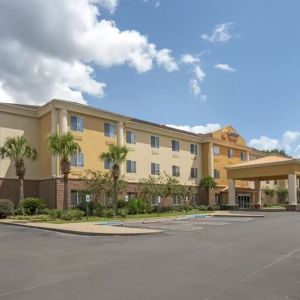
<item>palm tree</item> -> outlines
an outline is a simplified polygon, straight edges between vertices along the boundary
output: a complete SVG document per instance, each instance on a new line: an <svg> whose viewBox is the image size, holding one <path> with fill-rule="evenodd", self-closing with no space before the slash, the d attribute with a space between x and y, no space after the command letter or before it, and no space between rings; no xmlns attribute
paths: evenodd
<svg viewBox="0 0 300 300"><path fill-rule="evenodd" d="M15 162L15 171L19 181L19 190L20 188L19 196L19 200L24 199L24 177L26 173L25 159L37 160L37 150L30 145L26 138L22 136L17 136L19 137L8 138L5 143L3 147L0 148L0 155L1 159L8 158Z"/></svg>
<svg viewBox="0 0 300 300"><path fill-rule="evenodd" d="M102 160L106 160L112 164L111 174L113 179L113 209L114 215L115 217L117 213L118 197L118 181L120 177L120 166L126 159L128 153L128 149L124 146L110 145L109 150L110 151L101 154L100 157Z"/></svg>
<svg viewBox="0 0 300 300"><path fill-rule="evenodd" d="M212 190L216 188L217 186L217 182L210 176L205 176L201 179L200 184L200 188L204 188L206 192L207 204L209 204L209 199L208 201L209 195L209 190Z"/></svg>
<svg viewBox="0 0 300 300"><path fill-rule="evenodd" d="M49 150L51 154L59 157L60 163L60 170L63 175L64 183L64 191L63 208L66 209L68 208L68 176L70 172L71 161L70 160L72 156L81 151L80 146L75 142L72 134L70 132L63 134L57 134L59 133L51 134L48 138L48 144Z"/></svg>

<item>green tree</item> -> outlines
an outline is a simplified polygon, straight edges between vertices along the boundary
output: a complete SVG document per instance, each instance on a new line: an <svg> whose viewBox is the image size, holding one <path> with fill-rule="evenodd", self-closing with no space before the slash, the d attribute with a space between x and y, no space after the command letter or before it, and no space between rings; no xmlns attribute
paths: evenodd
<svg viewBox="0 0 300 300"><path fill-rule="evenodd" d="M71 157L77 153L81 151L80 146L75 142L72 134L69 132L64 134L57 134L59 133L51 134L48 138L48 147L51 154L59 157L60 163L60 170L63 175L64 183L64 191L63 208L66 209L68 208L68 177L70 172L71 162Z"/></svg>
<svg viewBox="0 0 300 300"><path fill-rule="evenodd" d="M31 146L25 137L19 136L18 137L8 138L5 143L0 149L0 157L3 159L8 158L14 162L15 166L15 171L19 181L19 200L24 199L24 179L26 171L25 159L37 160L37 150Z"/></svg>
<svg viewBox="0 0 300 300"><path fill-rule="evenodd" d="M118 203L118 193L119 195L118 187L118 183L120 179L120 167L123 162L125 162L128 152L128 151L127 147L123 146L114 145L110 145L109 150L110 151L101 154L100 157L102 160L106 160L112 164L111 175L113 179L113 209L114 215L115 217L117 213Z"/></svg>
<svg viewBox="0 0 300 300"><path fill-rule="evenodd" d="M263 152L271 154L276 154L280 155L287 156L287 154L284 150L275 148L274 149L268 150L263 150Z"/></svg>
<svg viewBox="0 0 300 300"><path fill-rule="evenodd" d="M93 196L93 201L94 201L103 205L107 205L106 201L107 197L109 197L113 196L113 182L111 174L108 172L103 172L96 170L87 170L86 175L82 177L82 178L85 183L86 188L89 193ZM118 181L118 191L121 192L125 189L127 184L126 183L121 177Z"/></svg>
<svg viewBox="0 0 300 300"><path fill-rule="evenodd" d="M217 182L210 176L204 176L201 180L199 185L201 189L202 188L205 189L206 194L206 198L208 199L209 195L209 190L211 190L216 189L217 185ZM207 200L207 205L209 201Z"/></svg>

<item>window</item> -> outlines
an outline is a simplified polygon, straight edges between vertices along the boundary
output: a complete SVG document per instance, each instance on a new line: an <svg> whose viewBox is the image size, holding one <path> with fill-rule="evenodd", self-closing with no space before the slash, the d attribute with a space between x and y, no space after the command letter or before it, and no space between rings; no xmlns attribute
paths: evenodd
<svg viewBox="0 0 300 300"><path fill-rule="evenodd" d="M70 128L72 131L76 131L83 132L83 118L78 116L71 115L70 118Z"/></svg>
<svg viewBox="0 0 300 300"><path fill-rule="evenodd" d="M227 154L227 155L230 160L233 156L233 149L228 149Z"/></svg>
<svg viewBox="0 0 300 300"><path fill-rule="evenodd" d="M180 167L178 166L172 166L172 176L177 177L181 176L180 175Z"/></svg>
<svg viewBox="0 0 300 300"><path fill-rule="evenodd" d="M104 159L104 169L109 170L107 169L112 169L113 164L112 163L112 162L107 159Z"/></svg>
<svg viewBox="0 0 300 300"><path fill-rule="evenodd" d="M79 152L78 152L72 156L71 159L71 166L79 167L83 167L84 165L84 158L83 153Z"/></svg>
<svg viewBox="0 0 300 300"><path fill-rule="evenodd" d="M267 179L266 184L270 184L270 181L268 180Z"/></svg>
<svg viewBox="0 0 300 300"><path fill-rule="evenodd" d="M107 137L114 137L116 133L116 126L113 124L108 123L104 123L104 135Z"/></svg>
<svg viewBox="0 0 300 300"><path fill-rule="evenodd" d="M193 194L190 196L190 200L191 204L196 205L197 203L197 195L195 194Z"/></svg>
<svg viewBox="0 0 300 300"><path fill-rule="evenodd" d="M155 136L151 136L151 147L154 148L159 148L160 144L159 146L159 137Z"/></svg>
<svg viewBox="0 0 300 300"><path fill-rule="evenodd" d="M156 195L153 195L151 199L151 203L152 205L156 205L160 204L160 196Z"/></svg>
<svg viewBox="0 0 300 300"><path fill-rule="evenodd" d="M180 145L179 141L173 140L172 141L172 151L174 151L179 152L180 146Z"/></svg>
<svg viewBox="0 0 300 300"><path fill-rule="evenodd" d="M127 195L129 200L132 199L136 199L137 197L137 193L135 192L128 192Z"/></svg>
<svg viewBox="0 0 300 300"><path fill-rule="evenodd" d="M131 131L126 131L126 143L131 144L136 144L136 133Z"/></svg>
<svg viewBox="0 0 300 300"><path fill-rule="evenodd" d="M247 156L245 151L241 151L240 153L240 157L241 161L245 161L247 158Z"/></svg>
<svg viewBox="0 0 300 300"><path fill-rule="evenodd" d="M151 163L151 175L160 175L160 165L155 163Z"/></svg>
<svg viewBox="0 0 300 300"><path fill-rule="evenodd" d="M126 172L129 173L136 173L136 161L127 160L126 163Z"/></svg>
<svg viewBox="0 0 300 300"><path fill-rule="evenodd" d="M220 171L216 169L214 169L214 179L219 179L220 177Z"/></svg>
<svg viewBox="0 0 300 300"><path fill-rule="evenodd" d="M88 195L90 194L85 191L71 190L71 206L73 207L78 206L81 202L85 202L86 200L86 195Z"/></svg>
<svg viewBox="0 0 300 300"><path fill-rule="evenodd" d="M198 169L193 167L191 169L191 178L196 179L194 178L198 178Z"/></svg>
<svg viewBox="0 0 300 300"><path fill-rule="evenodd" d="M274 180L274 185L277 185L278 183L278 181L276 180Z"/></svg>
<svg viewBox="0 0 300 300"><path fill-rule="evenodd" d="M176 194L174 195L173 196L173 205L180 205L181 203L181 199L180 195Z"/></svg>
<svg viewBox="0 0 300 300"><path fill-rule="evenodd" d="M190 146L190 150L191 154L197 155L198 153L198 146L195 144L191 144Z"/></svg>
<svg viewBox="0 0 300 300"><path fill-rule="evenodd" d="M220 204L221 206L221 199L220 194L215 194L215 205L219 206Z"/></svg>
<svg viewBox="0 0 300 300"><path fill-rule="evenodd" d="M220 155L220 147L218 146L213 146L213 155L216 156Z"/></svg>

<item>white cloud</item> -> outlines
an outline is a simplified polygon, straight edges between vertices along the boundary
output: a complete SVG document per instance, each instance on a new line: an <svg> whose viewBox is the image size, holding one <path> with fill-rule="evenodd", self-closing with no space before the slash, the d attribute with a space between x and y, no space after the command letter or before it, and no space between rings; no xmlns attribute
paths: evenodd
<svg viewBox="0 0 300 300"><path fill-rule="evenodd" d="M192 64L199 63L200 61L199 57L194 56L191 54L185 54L181 56L180 62L184 64Z"/></svg>
<svg viewBox="0 0 300 300"><path fill-rule="evenodd" d="M199 82L202 82L204 79L206 75L199 65L197 65L194 67L194 71L195 77Z"/></svg>
<svg viewBox="0 0 300 300"><path fill-rule="evenodd" d="M283 134L279 139L272 138L265 136L261 136L260 138L252 139L249 142L249 146L256 148L260 150L271 150L276 148L279 149L285 150L289 155L297 157L300 157L300 132L287 130Z"/></svg>
<svg viewBox="0 0 300 300"><path fill-rule="evenodd" d="M189 90L192 95L196 97L200 95L201 91L200 85L199 84L197 80L195 79L190 79L189 84Z"/></svg>
<svg viewBox="0 0 300 300"><path fill-rule="evenodd" d="M168 49L161 49L163 50L159 50L156 54L156 58L158 65L160 65L164 67L168 72L172 72L173 71L178 70L178 66L175 60L171 55L171 53L172 51Z"/></svg>
<svg viewBox="0 0 300 300"><path fill-rule="evenodd" d="M216 25L215 29L213 31L210 35L208 34L203 34L201 35L202 39L210 42L214 42L221 43L228 42L233 37L231 32L232 28L233 30L234 24L229 22L230 23L224 23Z"/></svg>
<svg viewBox="0 0 300 300"><path fill-rule="evenodd" d="M179 69L169 49L157 49L156 45L149 42L147 37L134 30L120 30L114 22L100 18L100 9L104 7L113 13L118 4L118 0L78 0L74 1L64 0L40 1L31 0L19 1L1 0L0 5L0 18L1 22L0 31L0 68L1 96L20 103L41 104L52 98L59 98L86 103L84 99L85 94L101 97L104 93L105 83L98 81L95 77L93 66L108 68L125 64L135 69L139 73L150 71L156 63L170 72Z"/></svg>
<svg viewBox="0 0 300 300"><path fill-rule="evenodd" d="M158 8L160 5L160 1L156 1L155 6L155 8Z"/></svg>
<svg viewBox="0 0 300 300"><path fill-rule="evenodd" d="M236 70L228 65L229 64L216 64L214 67L214 68L222 70L231 72L235 72Z"/></svg>
<svg viewBox="0 0 300 300"><path fill-rule="evenodd" d="M198 125L194 126L186 125L181 125L167 124L166 126L174 128L191 132L196 133L200 133L204 134L208 133L213 132L220 129L221 127L222 126L218 123L209 123L205 125Z"/></svg>

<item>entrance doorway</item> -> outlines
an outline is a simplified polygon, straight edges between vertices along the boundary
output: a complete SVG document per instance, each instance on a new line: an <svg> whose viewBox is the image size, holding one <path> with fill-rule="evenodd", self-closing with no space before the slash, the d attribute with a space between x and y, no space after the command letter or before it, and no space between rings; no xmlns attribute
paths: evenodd
<svg viewBox="0 0 300 300"><path fill-rule="evenodd" d="M250 195L248 194L239 194L238 197L238 202L239 208L245 209L250 208Z"/></svg>

